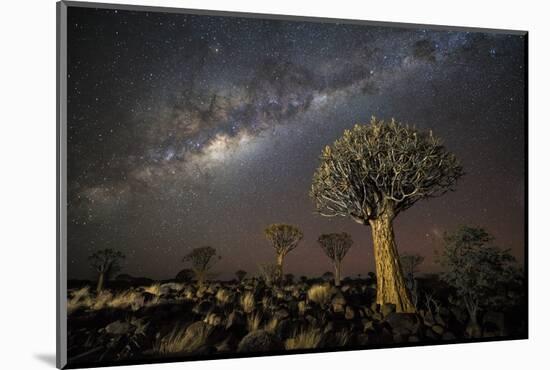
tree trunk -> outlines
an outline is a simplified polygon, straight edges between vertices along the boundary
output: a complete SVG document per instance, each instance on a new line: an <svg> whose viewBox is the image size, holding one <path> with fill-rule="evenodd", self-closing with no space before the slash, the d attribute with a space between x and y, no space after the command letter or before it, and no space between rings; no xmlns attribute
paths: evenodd
<svg viewBox="0 0 550 370"><path fill-rule="evenodd" d="M337 286L338 288L341 284L340 279L341 281L341 263L340 261L336 261L334 262L335 272L334 279L336 288Z"/></svg>
<svg viewBox="0 0 550 370"><path fill-rule="evenodd" d="M279 284L282 282L283 278L283 269L284 255L282 254L278 254L277 257L277 278L276 276L277 281L274 283Z"/></svg>
<svg viewBox="0 0 550 370"><path fill-rule="evenodd" d="M197 280L197 284L200 288L201 287L203 286L205 281L206 273L205 271L196 271L195 273Z"/></svg>
<svg viewBox="0 0 550 370"><path fill-rule="evenodd" d="M102 291L104 283L104 278L105 274L106 273L102 272L99 275L96 290L98 293Z"/></svg>
<svg viewBox="0 0 550 370"><path fill-rule="evenodd" d="M413 304L404 278L394 237L392 221L392 214L384 213L377 218L369 221L372 229L376 270L377 286L377 296L376 300L378 304L391 303L396 305L396 312L415 312L416 310Z"/></svg>

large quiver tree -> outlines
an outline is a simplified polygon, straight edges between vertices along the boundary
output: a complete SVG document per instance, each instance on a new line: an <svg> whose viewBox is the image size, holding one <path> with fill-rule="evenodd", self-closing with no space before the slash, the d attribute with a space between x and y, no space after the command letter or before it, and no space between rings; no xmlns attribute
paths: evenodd
<svg viewBox="0 0 550 370"><path fill-rule="evenodd" d="M324 149L320 158L320 165L314 174L310 195L314 200L317 211L326 217L347 216L361 224L371 226L373 239L377 281L377 304L394 303L398 311L407 312L415 312L403 276L393 232L393 219L400 213L422 199L439 196L452 189L458 178L462 176L463 170L457 158L445 149L440 140L430 132L422 132L393 120L389 123L378 121L373 117L369 125L356 125L351 129L345 131L342 137Z"/></svg>
<svg viewBox="0 0 550 370"><path fill-rule="evenodd" d="M352 245L353 241L350 235L344 232L340 233L322 234L318 239L318 241L326 255L330 258L333 263L335 271L334 278L335 286L340 286L341 274L341 265L343 259Z"/></svg>

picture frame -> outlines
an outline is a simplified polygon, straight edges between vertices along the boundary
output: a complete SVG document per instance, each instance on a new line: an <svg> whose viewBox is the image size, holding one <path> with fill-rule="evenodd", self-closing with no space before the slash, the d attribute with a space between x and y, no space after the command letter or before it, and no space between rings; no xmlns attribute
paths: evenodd
<svg viewBox="0 0 550 370"><path fill-rule="evenodd" d="M444 344L527 339L528 245L527 230L527 32L81 2L61 1L57 5L58 61L57 62L57 367L64 368L168 362ZM358 237L361 243L354 242L351 251L362 248L360 258L370 254L370 263L381 260L375 249L375 254L367 251L367 242L383 246L384 233L393 232L391 221L417 201L403 203L403 199L416 191L409 183L403 185L400 197L390 193L397 205L390 219L390 230L372 221L384 212L376 211L376 217L370 211L358 216L350 204L338 206L341 200L326 202L327 184L343 184L341 177L331 177L316 168L335 166L354 152L342 149L346 135L365 137L377 132L386 132L384 137L400 138L403 135L403 145L400 150L410 147L413 135L423 136L425 145L422 150L442 151L439 142L431 142L431 128L437 136L438 127L408 126L399 118L392 115L381 119L365 115L356 105L368 97L381 106L394 99L388 108L422 104L408 96L390 88L397 87L402 90L422 80L415 73L422 74L436 86L431 93L435 101L439 93L452 103L452 98L464 105L461 97L445 91L446 83L461 83L459 76L474 86L479 102L471 105L481 107L501 118L493 106L499 106L512 117L516 126L497 126L512 136L499 138L507 144L514 143L518 147L510 149L514 156L506 165L499 162L498 155L504 153L498 139L476 139L460 133L458 129L446 128L446 134L454 133L466 143L463 148L456 143L457 153L487 147L490 165L501 171L493 177L481 173L477 160L469 159L475 170L470 176L478 179L481 187L497 182L507 190L514 189L513 208L521 217L513 217L499 207L474 210L479 202L460 212L460 217L454 217L436 206L433 211L443 217L446 225L458 225L459 220L470 222L465 215L489 223L497 229L487 230L480 226L442 230L437 227L425 233L427 243L439 250L440 267L456 268L456 250L444 249L444 245L473 249L466 255L477 258L466 263L484 267L487 260L497 261L497 270L489 263L485 275L475 275L475 287L486 285L488 277L510 277L498 287L506 290L505 301L511 301L512 290L515 302L506 314L488 308L495 297L486 297L487 290L478 291L474 309L472 303L442 302L442 291L453 291L455 296L461 289L472 289L472 281L456 278L457 274L439 275L429 278L445 286L436 292L424 292L425 303L414 303L403 299L416 287L415 277L408 283L401 271L401 284L393 285L394 278L378 278L384 271L403 270L404 263L396 253L390 260L400 261L400 268L376 262L373 276L351 277L348 283L339 281L340 268L334 269L337 276L322 280L319 272L303 281L289 284L283 283L282 260L297 247L305 234L310 249L300 256L305 259L310 253L317 253L317 262L322 260L324 251L329 259L322 263L329 266L336 260L335 267L342 261L351 244L347 241ZM140 223L132 224L120 214L107 216L89 204L116 202L116 207L129 207L135 213L141 201L151 207L136 213L146 220L143 229L151 228L160 219L152 214L163 214L172 202L163 197L166 208L159 209L147 197L148 192L156 197L161 193L174 191L176 184L189 185L186 191L195 192L209 209L209 199L221 193L210 190L218 190L231 180L217 183L212 173L220 170L210 168L211 162L219 164L241 154L235 151L255 140L264 140L261 144L270 148L247 154L254 162L262 153L277 152L276 148L268 146L285 138L303 135L295 124L282 122L304 119L307 114L317 114L317 110L325 112L337 105L345 111L346 103L360 113L343 113L335 116L347 117L345 125L333 124L339 128L339 135L331 132L331 123L312 132L319 131L324 145L317 143L308 146L317 147L316 152L321 158L314 171L305 176L310 187L288 200L281 191L268 198L271 202L258 201L261 209L258 214L244 212L237 217L252 223L255 219L273 219L262 227L251 232L255 244L260 234L265 244L248 250L232 239L234 247L227 247L219 264L224 264L233 248L245 257L248 254L248 267L258 263L257 257L273 254L275 248L275 262L258 266L260 273L248 282L236 281L226 270L223 278L204 278L213 281L205 286L197 265L207 257L206 265L215 264L220 250L206 250L215 233L197 232L198 235L208 235L204 243L182 246L183 249L166 254L157 268L161 272L174 257L185 260L195 270L191 283L181 274L180 281L175 274L149 280L135 278L134 274L138 270L136 262L128 270L133 273L116 279L111 290L103 289L106 259L111 267L122 256L141 253L131 251L140 248L122 247L125 250L110 245L140 234ZM173 88L176 98L167 98L169 107L161 106L157 99L149 107L139 102L140 111L125 104L125 97L113 108L103 97L113 95L110 85L117 72L149 63L138 59L168 59L181 52L192 65L184 77L178 71L152 70L149 76L124 72L124 82L112 84L117 87L149 78L152 86L161 82ZM284 211L280 215L268 215L271 208L282 210L278 203L289 203L288 209L292 209L292 201L302 204L307 197L313 204L307 213L340 217L332 229L315 228L308 220L304 231L292 221L278 221L279 218L293 219L293 213ZM460 188L459 178L468 175L468 167L461 168L451 151L442 159L448 165L437 191L426 196L438 196L452 187L459 196L454 205L465 203L475 193L485 202L488 191L479 196L471 182L468 188L472 193ZM157 327L153 339L147 328L147 318L161 305L173 305L177 318L173 324L164 322L150 324ZM107 123L100 121L113 113L121 112L122 139L103 145ZM323 27L339 27L345 31L334 30L336 41L351 40L363 48L358 56L353 48L341 46L344 51L340 56L338 43L323 41L316 45L312 40L321 34L328 39L334 35ZM481 310L479 321L489 322L468 333L467 327L449 307L458 309L461 313ZM467 107L457 108L449 116L457 121L458 128L475 130L475 123ZM445 101L424 103L423 110L418 108L415 122L423 117L419 112L422 111L427 122L437 122L430 111L444 111ZM262 329L264 336L255 340L271 343L261 350L239 349L247 348L243 341L248 334ZM497 246L503 239L503 229L524 230L507 246L512 253L493 246L493 233L495 233ZM246 59L258 52L258 63L240 65L237 58L219 62L220 52L236 55L245 49ZM229 313L239 312L245 318L238 335L227 329ZM357 233L357 226L341 226L354 221L373 230L380 228L379 239L374 235L374 242ZM185 85L197 75L201 77L203 63L208 63L211 57L214 65L206 68L210 74L203 86ZM221 36L226 28L225 41L196 41L208 31L200 30L213 26ZM234 50L228 40L241 34L241 23L244 23L247 37L251 37L253 48L237 42ZM223 196L232 198L231 208L252 201L234 188ZM210 342L195 347L189 343L190 325L200 322L192 336L195 338L203 334ZM474 83L478 76L469 63L490 74L486 81L491 83L483 89ZM101 276L101 285L92 280L72 278L71 273L75 276L95 276L81 267L90 264L97 266L95 274ZM110 70L108 64L94 64L95 55L108 55L107 59L120 58L120 64ZM443 316L437 321L430 309L447 309L449 318L461 322L451 329L452 325ZM152 42L145 50L140 45L142 38L158 33L158 51ZM139 200L120 200L123 194L134 194L138 186L147 188ZM124 90L124 95L136 94L135 101L146 100L149 90ZM122 47L115 39L122 32L106 35L116 28L129 31ZM248 175L246 184L261 184L262 170ZM410 271L423 261L418 262L419 253L399 253L409 257ZM292 323L300 321L300 325L281 333L280 322L287 320ZM296 31L299 48L285 38L285 32ZM174 248L174 239L180 231L170 230L166 248ZM248 313L243 300L253 290L254 302ZM96 229L91 232L81 223L92 215ZM169 43L179 39L179 47L166 47L164 37L174 31ZM152 127L145 138L134 132L135 127ZM484 122L489 122L486 134L495 134L496 123L487 117ZM151 24L147 16L162 18L158 23L159 29L143 26ZM500 93L491 93L492 85L500 82L498 86L511 96L500 95ZM202 298L196 295L203 289L211 307L205 310ZM380 56L369 61L368 68L361 63L369 52ZM145 53L125 59L124 53L132 54L132 45ZM119 234L104 225L113 225L128 229L125 233ZM192 318L181 327L175 324L193 311ZM294 146L296 162L307 156ZM200 184L186 184L186 178L201 177ZM392 281L385 293L378 288L383 281ZM183 180L173 180L171 171L181 171ZM259 309L259 300L276 300L275 310L270 308L271 301L261 305ZM472 245L459 245L466 238L478 238ZM231 256L226 269L241 265ZM91 103L78 100L84 95L89 101L92 91L97 95ZM379 152L391 145L379 138ZM285 178L284 170L271 176L277 181ZM453 77L447 81L445 67L452 68ZM390 113L381 108L371 108L373 114ZM273 37L271 31L282 31L281 41ZM327 54L317 54L320 44L329 50ZM405 80L396 82L393 80L405 70ZM127 340L126 347L111 344L114 341ZM152 256L142 253L140 258L145 264ZM296 220L303 220L304 212L296 210ZM175 31L177 27L185 28L185 38ZM167 93L157 86L153 96ZM156 122L147 112L152 109L159 119ZM111 164L120 160L112 174L108 168ZM344 36L365 33L365 39ZM484 54L475 48L478 42L486 49ZM312 323L305 319L305 312L312 312ZM366 177L372 167L359 168ZM133 149L136 142L151 146ZM137 164L143 154L148 165ZM411 231L414 228L411 223L400 228ZM387 250L397 249L394 242L385 247ZM236 84L236 93L224 84ZM148 119L151 126L144 126L140 119ZM84 175L83 168L91 168L91 175ZM334 251L345 249L340 259ZM277 312L283 318L273 324ZM338 329L325 329L333 325L344 325ZM308 39L308 33L314 28L315 36ZM155 79L156 73L171 75ZM304 183L303 178L287 184ZM374 201L363 194L365 203ZM175 24L165 27L164 19ZM491 221L501 214L504 220ZM445 198L429 200L429 205ZM100 232L111 236L102 240ZM181 272L182 262L174 264ZM366 274L368 267L356 270ZM124 17L126 29L118 19ZM390 299L389 306L379 300ZM74 69L75 62L85 66ZM468 90L466 86L459 90L460 94ZM336 119L333 111L328 121ZM169 179L159 185L159 178ZM132 348L131 340L140 344ZM195 61L197 51L203 54ZM513 70L507 79L501 77ZM189 212L200 212L200 206ZM478 303L477 298L491 303ZM268 50L261 50L265 41ZM409 293L400 296L400 289ZM117 54L118 47L126 52ZM230 73L223 72L228 64ZM445 135L444 142L453 139ZM430 212L430 207L424 207L424 212ZM105 291L100 304L100 292ZM318 326L308 332L303 329ZM369 36L375 46L371 49ZM319 291L317 299L313 287ZM468 117L468 126L462 123ZM201 129L207 125L207 134ZM419 193L427 190L425 184ZM237 126L233 129L226 121ZM120 151L121 146L131 148ZM480 253L474 248L482 246ZM435 258L431 270L435 271ZM356 299L361 303L348 303ZM189 22L194 26L180 25ZM424 90L415 91L421 96ZM231 306L232 312L223 309ZM354 126L358 120L363 125ZM200 223L195 228L202 231ZM287 245L280 244L281 237ZM358 59L346 59L345 55ZM84 197L87 203L79 203ZM298 271L299 262L293 268ZM349 330L350 339L344 333ZM502 174L504 170L513 175ZM166 330L172 325L174 331ZM246 83L256 84L251 88ZM492 219L483 216L486 212ZM249 238L241 235L242 241ZM298 149L309 145L298 145ZM235 194L241 194L242 201ZM430 318L427 318L427 311L430 311ZM150 186L160 186L151 190Z"/></svg>

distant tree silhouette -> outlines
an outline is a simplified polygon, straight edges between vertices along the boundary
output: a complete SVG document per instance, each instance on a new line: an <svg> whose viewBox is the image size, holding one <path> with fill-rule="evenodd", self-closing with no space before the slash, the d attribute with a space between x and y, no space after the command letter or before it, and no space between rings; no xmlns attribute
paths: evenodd
<svg viewBox="0 0 550 370"><path fill-rule="evenodd" d="M193 271L198 282L199 286L203 284L206 279L208 273L217 260L221 259L221 256L216 256L217 253L215 248L208 246L196 248L183 257L183 262L190 262Z"/></svg>
<svg viewBox="0 0 550 370"><path fill-rule="evenodd" d="M351 236L344 232L340 233L322 234L318 239L318 241L326 255L331 259L335 270L334 280L335 282L335 286L340 286L341 274L341 267L342 261L348 251L351 247L353 243Z"/></svg>
<svg viewBox="0 0 550 370"><path fill-rule="evenodd" d="M420 266L424 260L423 256L419 254L413 254L403 253L400 258L403 270L407 279L412 281L415 279L415 275L418 271L418 266Z"/></svg>
<svg viewBox="0 0 550 370"><path fill-rule="evenodd" d="M467 333L470 337L477 337L482 334L478 322L478 313L480 309L495 306L501 307L505 302L502 297L506 300L505 295L500 295L499 291L505 291L507 286L517 275L517 270L513 265L515 260L508 250L503 250L491 245L494 238L482 228L467 226L463 226L454 231L444 235L444 247L442 252L438 257L438 261L444 270L441 274L441 278L456 290L457 296L462 299L470 318Z"/></svg>
<svg viewBox="0 0 550 370"><path fill-rule="evenodd" d="M373 240L377 282L377 304L394 303L398 312L414 312L415 308L411 300L403 275L393 231L393 220L401 212L409 208L419 200L439 196L452 189L458 180L463 174L463 170L456 157L445 149L440 140L430 132L422 132L394 121L387 123L377 120L373 117L369 125L356 125L351 129L345 130L343 136L322 151L319 168L314 173L310 195L314 201L318 213L327 217L343 216L348 217L361 224L371 226Z"/></svg>
<svg viewBox="0 0 550 370"><path fill-rule="evenodd" d="M242 282L247 274L247 272L243 270L237 270L235 273L236 276L239 282Z"/></svg>
<svg viewBox="0 0 550 370"><path fill-rule="evenodd" d="M175 278L176 281L186 283L191 282L195 277L195 273L192 269L186 268L178 272L178 273Z"/></svg>
<svg viewBox="0 0 550 370"><path fill-rule="evenodd" d="M295 226L286 224L270 224L264 231L266 237L272 244L275 250L276 256L276 264L278 268L278 275L277 280L280 282L283 276L283 269L284 259L289 252L296 248L298 244L303 237L303 233Z"/></svg>
<svg viewBox="0 0 550 370"><path fill-rule="evenodd" d="M111 248L106 248L95 252L89 256L89 260L92 267L98 274L98 277L96 289L97 292L101 292L103 289L106 280L115 273L120 270L120 265L121 261L125 258L125 255L119 251L115 250Z"/></svg>
<svg viewBox="0 0 550 370"><path fill-rule="evenodd" d="M294 283L295 276L291 273L288 273L284 275L284 282L286 285L290 285Z"/></svg>

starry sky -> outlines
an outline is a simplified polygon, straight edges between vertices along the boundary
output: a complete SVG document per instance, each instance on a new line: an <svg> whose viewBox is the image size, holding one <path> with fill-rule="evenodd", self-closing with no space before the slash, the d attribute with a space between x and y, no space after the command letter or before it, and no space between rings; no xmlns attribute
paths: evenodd
<svg viewBox="0 0 550 370"><path fill-rule="evenodd" d="M186 266L181 260L192 248L210 244L223 256L214 269L219 278L231 278L238 268L255 274L259 263L274 262L274 253L262 231L269 223L291 223L301 228L305 239L285 259L285 273L316 276L332 268L316 241L321 233L346 231L355 241L343 264L343 276L354 276L374 270L370 229L345 218L325 218L316 214L308 192L321 149L357 123L367 123L372 116L414 124L419 129L432 129L460 159L466 172L455 192L420 202L397 217L394 227L400 252L419 253L427 257L420 271L437 272L433 251L441 249L443 233L465 223L483 226L496 237L496 242L523 262L525 202L525 91L525 37L521 34L432 30L428 28L388 27L331 22L295 21L68 7L68 269L70 278L91 278L87 256L97 249L116 248L127 255L122 272L154 278L170 278Z"/></svg>

